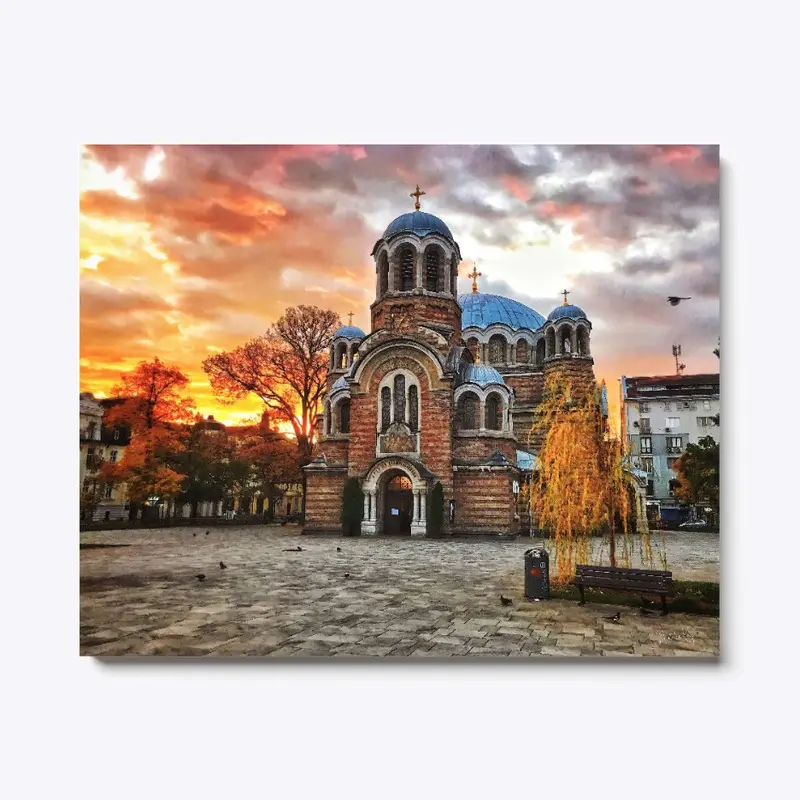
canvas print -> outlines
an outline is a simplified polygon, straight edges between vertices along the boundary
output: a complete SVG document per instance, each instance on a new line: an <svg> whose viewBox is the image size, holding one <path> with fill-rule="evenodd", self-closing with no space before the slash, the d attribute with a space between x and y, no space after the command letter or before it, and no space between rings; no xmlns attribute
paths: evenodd
<svg viewBox="0 0 800 800"><path fill-rule="evenodd" d="M80 454L78 483L80 542L80 655L91 656L263 657L270 659L404 658L715 658L719 657L720 230L720 159L717 145L152 145L87 145L80 147Z"/></svg>

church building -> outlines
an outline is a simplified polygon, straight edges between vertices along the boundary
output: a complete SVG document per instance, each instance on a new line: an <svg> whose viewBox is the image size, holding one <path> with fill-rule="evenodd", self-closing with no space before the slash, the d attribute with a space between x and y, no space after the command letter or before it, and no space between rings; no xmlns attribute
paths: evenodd
<svg viewBox="0 0 800 800"><path fill-rule="evenodd" d="M565 301L546 317L513 299L478 292L478 269L472 270L472 293L457 295L458 268L463 256L450 228L438 217L421 211L417 186L415 210L392 221L372 248L376 277L370 334L351 324L338 329L332 341L327 392L317 421L315 459L307 466L306 531L339 531L344 481L355 476L364 494L361 533L427 535L429 495L438 481L444 492L444 534L512 533L527 525L518 500L519 490L535 466L536 441L529 441L534 412L541 399L547 374L558 370L582 387L595 387L590 341L592 325L582 309Z"/></svg>

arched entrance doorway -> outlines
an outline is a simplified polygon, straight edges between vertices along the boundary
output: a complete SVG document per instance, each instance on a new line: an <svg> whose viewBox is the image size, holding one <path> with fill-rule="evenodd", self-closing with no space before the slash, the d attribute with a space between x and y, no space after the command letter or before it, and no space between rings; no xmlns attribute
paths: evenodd
<svg viewBox="0 0 800 800"><path fill-rule="evenodd" d="M429 485L433 477L422 465L409 459L392 456L375 461L363 478L364 506L361 532L366 535L385 534L425 536L427 525L427 494Z"/></svg>
<svg viewBox="0 0 800 800"><path fill-rule="evenodd" d="M383 533L390 535L410 535L413 509L414 504L413 500L412 481L405 473L395 470L387 474L385 479L383 519Z"/></svg>

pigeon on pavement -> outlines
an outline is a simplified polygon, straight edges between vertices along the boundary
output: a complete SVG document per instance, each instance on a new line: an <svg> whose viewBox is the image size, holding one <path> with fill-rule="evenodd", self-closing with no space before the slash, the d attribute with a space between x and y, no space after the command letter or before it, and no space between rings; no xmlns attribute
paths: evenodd
<svg viewBox="0 0 800 800"><path fill-rule="evenodd" d="M201 582L205 580L206 575L201 573L196 575L197 580Z"/></svg>
<svg viewBox="0 0 800 800"><path fill-rule="evenodd" d="M504 597L501 593L500 598L501 604L504 606L508 606L512 604L512 599Z"/></svg>
<svg viewBox="0 0 800 800"><path fill-rule="evenodd" d="M613 616L603 617L603 619L608 620L612 622L617 623L620 621L620 612L616 612Z"/></svg>

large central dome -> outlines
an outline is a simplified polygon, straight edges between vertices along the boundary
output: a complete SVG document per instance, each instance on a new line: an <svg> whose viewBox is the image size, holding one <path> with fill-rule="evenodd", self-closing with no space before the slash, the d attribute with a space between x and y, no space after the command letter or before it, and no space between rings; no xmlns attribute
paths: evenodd
<svg viewBox="0 0 800 800"><path fill-rule="evenodd" d="M439 233L453 242L452 233L446 224L437 216L421 211L415 211L401 215L391 222L386 229L382 238L386 239L403 232L413 232L421 237L431 233Z"/></svg>
<svg viewBox="0 0 800 800"><path fill-rule="evenodd" d="M493 324L504 324L515 330L522 329L537 330L544 325L546 320L541 314L519 302L509 298L492 294L477 293L459 295L458 300L462 308L462 328L476 327L484 329Z"/></svg>

